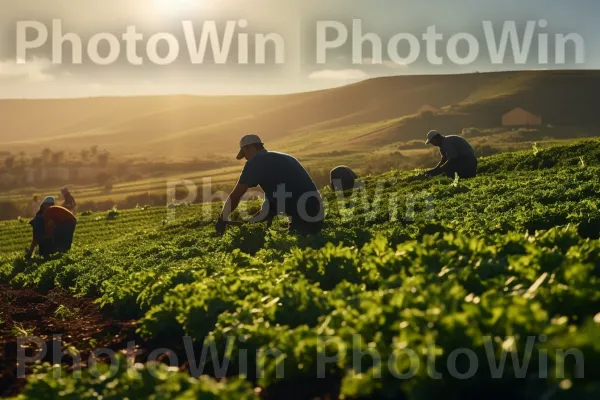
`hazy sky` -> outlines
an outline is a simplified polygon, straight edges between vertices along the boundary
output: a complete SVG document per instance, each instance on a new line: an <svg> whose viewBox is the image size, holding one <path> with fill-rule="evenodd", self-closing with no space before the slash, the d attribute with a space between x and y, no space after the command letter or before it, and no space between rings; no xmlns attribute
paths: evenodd
<svg viewBox="0 0 600 400"><path fill-rule="evenodd" d="M240 0L0 0L0 97L58 97L178 93L217 94L283 93L327 88L377 76L407 74L460 73L479 71L555 68L600 69L600 30L597 23L600 1L592 0ZM524 42L529 31L531 47L515 60L510 41L504 57L490 55L490 44L499 45L503 30L513 23L520 42ZM215 55L208 39L205 53L198 50L203 30L214 20L215 45L227 44L226 33L231 32L230 51ZM557 50L556 34L568 35L563 58ZM422 37L432 28L440 35L435 48ZM264 64L258 64L255 51L265 47ZM358 23L362 24L362 35L370 34L362 45L357 31ZM258 45L256 34L264 35L266 46ZM67 39L62 45L58 23ZM490 21L487 32L483 21ZM325 34L319 37L319 26ZM130 29L128 39L122 38Z"/></svg>

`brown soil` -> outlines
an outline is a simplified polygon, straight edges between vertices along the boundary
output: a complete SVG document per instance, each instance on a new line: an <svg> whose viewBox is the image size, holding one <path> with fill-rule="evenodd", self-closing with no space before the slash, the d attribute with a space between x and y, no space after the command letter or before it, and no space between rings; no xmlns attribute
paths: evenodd
<svg viewBox="0 0 600 400"><path fill-rule="evenodd" d="M115 350L127 349L127 341L143 342L135 335L136 322L114 321L100 311L92 300L75 298L63 290L53 290L46 294L41 294L29 289L15 289L0 284L0 397L17 395L24 387L26 380L17 378L17 341L19 336L36 337L46 342L48 350L43 360L49 362L53 360L52 347L53 335L60 335L63 347L72 346L80 352L83 362L88 359L93 349L108 348ZM61 305L73 313L63 320L54 314ZM60 361L68 366L73 362L71 357L66 356ZM33 343L26 354L30 356L37 346Z"/></svg>
<svg viewBox="0 0 600 400"><path fill-rule="evenodd" d="M83 368L94 351L98 349L109 349L126 353L128 342L136 342L136 355L128 354L128 357L135 357L135 362L145 362L150 352L167 344L153 340L144 340L135 333L138 324L134 321L118 321L110 318L110 309L103 313L91 299L75 298L67 292L56 289L44 294L28 289L15 289L5 285L0 285L0 341L0 398L14 396L22 392L26 384L26 380L17 376L18 336L37 337L46 343L47 353L41 361L53 363L53 335L59 335L62 342L62 351L69 347L75 348L80 354ZM312 393L337 393L337 381L324 380L319 388L299 382L286 383L270 390L261 392L262 399L303 399L317 397ZM170 343L178 360L185 360L186 353L181 343ZM57 316L56 311L62 306L74 311L74 315L64 320ZM73 369L73 359L68 355L59 360L65 367ZM37 345L33 344L28 347L24 345L28 357L35 355ZM180 365L180 371L189 372L187 361ZM200 354L201 349L195 344L194 353ZM26 368L26 376L31 373L31 368ZM329 395L321 398L338 398ZM98 361L108 361L101 357ZM157 361L167 361L161 358Z"/></svg>

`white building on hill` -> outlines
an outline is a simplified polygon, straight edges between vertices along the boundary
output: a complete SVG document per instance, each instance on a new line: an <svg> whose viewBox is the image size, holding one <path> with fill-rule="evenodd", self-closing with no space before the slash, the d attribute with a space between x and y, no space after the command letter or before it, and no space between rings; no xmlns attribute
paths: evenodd
<svg viewBox="0 0 600 400"><path fill-rule="evenodd" d="M515 108L502 116L502 126L538 126L542 125L542 117L538 115L532 113L522 108Z"/></svg>

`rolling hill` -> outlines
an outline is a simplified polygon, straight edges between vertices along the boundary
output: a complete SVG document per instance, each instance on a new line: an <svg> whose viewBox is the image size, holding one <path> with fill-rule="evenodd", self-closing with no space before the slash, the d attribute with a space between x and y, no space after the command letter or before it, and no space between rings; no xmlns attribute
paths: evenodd
<svg viewBox="0 0 600 400"><path fill-rule="evenodd" d="M38 150L44 147L75 149L95 144L117 153L138 153L177 156L200 156L208 154L228 154L234 152L240 135L246 132L258 132L268 143L274 143L282 150L294 149L301 152L362 149L371 149L387 144L421 138L426 130L434 128L453 133L465 127L492 127L500 125L501 114L515 107L522 107L542 115L544 123L573 126L590 125L598 121L594 97L600 87L600 71L532 71L457 75L384 77L329 90L278 96L169 96L40 100L0 100L1 135L0 148L11 150ZM415 114L424 104L442 109L436 113Z"/></svg>

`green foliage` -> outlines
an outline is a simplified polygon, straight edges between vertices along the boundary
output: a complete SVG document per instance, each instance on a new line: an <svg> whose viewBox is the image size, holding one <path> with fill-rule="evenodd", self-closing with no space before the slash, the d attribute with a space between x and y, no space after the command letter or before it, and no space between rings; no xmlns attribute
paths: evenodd
<svg viewBox="0 0 600 400"><path fill-rule="evenodd" d="M207 377L192 379L188 375L173 371L163 365L154 365L127 367L127 361L124 356L118 355L113 370L99 363L93 371L87 369L77 378L57 366L52 367L48 364L38 367L38 371L30 380L25 392L15 399L46 398L89 399L89 400L101 398L114 400L127 398L132 399L176 399L183 400L202 399L251 400L257 398L248 384L240 380L225 381L219 382ZM55 376L63 376L57 380Z"/></svg>
<svg viewBox="0 0 600 400"><path fill-rule="evenodd" d="M557 373L556 349L578 348L585 357L586 372L600 361L598 341L600 318L600 197L600 141L591 141L574 145L483 158L479 177L460 181L443 178L412 180L409 173L393 171L381 176L366 178L364 188L342 198L327 190L323 192L327 203L327 225L322 233L308 237L289 235L286 221L278 218L269 230L263 224L230 228L222 238L216 235L206 215L216 216L218 205L120 211L117 221L83 219L76 233L76 248L57 259L27 261L17 252L26 233L18 223L2 225L8 241L0 258L0 282L43 290L62 287L75 295L93 298L115 317L140 319L139 334L180 347L182 335L190 336L196 345L211 343L230 352L232 376L241 371L240 356L276 348L284 355L248 362L248 383L237 381L190 380L183 374L171 374L162 381L147 377L135 383L123 374L105 383L92 378L55 380L43 373L31 380L24 394L33 397L41 390L83 398L94 391L105 398L191 398L209 393L227 398L251 398L251 385L258 385L268 394L307 390L306 398L323 397L337 387L345 398L543 398L554 392L556 398L597 398L600 376L590 375L578 380L576 365L566 363L564 374ZM498 379L493 379L487 362L490 351L499 361L504 351L515 350L521 358L530 338L535 338L529 375L539 374L543 348L549 352L548 379L519 379L510 359ZM470 379L462 380L448 375L454 349L471 349L478 358L480 367ZM401 381L392 374L409 372L408 357L387 360L404 349L414 350L420 362L411 379ZM321 352L338 353L337 362L327 364L325 381L315 379ZM384 363L376 365L367 355L356 362L355 352L378 352ZM444 379L431 379L428 369L431 358ZM460 372L468 369L468 362L457 361ZM176 212L176 218L165 223L167 212ZM285 372L283 379L276 374L282 365ZM260 367L265 374L256 378ZM587 161L582 169L580 156Z"/></svg>
<svg viewBox="0 0 600 400"><path fill-rule="evenodd" d="M36 331L32 328L26 328L20 323L14 323L12 328L11 330L12 334L15 338L19 338L30 337L34 335L34 331Z"/></svg>
<svg viewBox="0 0 600 400"><path fill-rule="evenodd" d="M78 308L72 309L64 305L59 305L59 307L55 310L54 315L57 318L63 321L65 321L74 318L80 311Z"/></svg>

